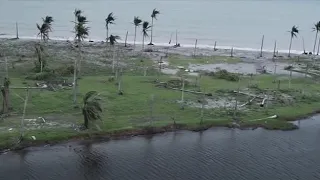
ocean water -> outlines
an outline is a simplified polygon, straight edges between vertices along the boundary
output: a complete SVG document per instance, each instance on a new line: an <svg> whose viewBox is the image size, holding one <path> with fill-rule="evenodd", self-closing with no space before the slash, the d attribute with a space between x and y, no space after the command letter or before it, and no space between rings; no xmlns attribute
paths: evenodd
<svg viewBox="0 0 320 180"><path fill-rule="evenodd" d="M292 49L298 51L303 51L303 38L305 42L305 47L307 51L312 51L314 42L315 34L312 30L313 24L320 20L320 11L317 10L320 5L320 1L312 0L193 0L93 0L89 1L85 0L0 0L0 33L3 36L15 36L15 23L18 22L20 36L32 38L36 37L37 33L36 23L41 23L41 18L47 15L53 16L54 20L52 38L61 39L73 38L73 12L76 7L83 10L89 21L90 31L89 39L94 40L104 40L106 32L104 20L109 13L113 12L117 19L115 25L111 25L110 30L110 34L119 35L124 41L126 32L129 31L128 41L132 43L134 34L133 17L138 16L147 21L151 22L151 13L153 8L157 8L161 12L154 24L154 43L161 45L168 44L171 34L173 43L175 43L175 32L178 31L178 42L185 46L194 46L195 40L198 39L199 47L212 47L216 40L218 46L226 48L233 47L246 50L255 50L260 49L262 35L265 35L265 39L264 46L266 50L273 50L274 42L277 41L278 50L283 51L287 50L289 46L290 35L288 32L294 24L300 28L300 35L293 42ZM142 41L141 33L141 29L139 29L137 41Z"/></svg>

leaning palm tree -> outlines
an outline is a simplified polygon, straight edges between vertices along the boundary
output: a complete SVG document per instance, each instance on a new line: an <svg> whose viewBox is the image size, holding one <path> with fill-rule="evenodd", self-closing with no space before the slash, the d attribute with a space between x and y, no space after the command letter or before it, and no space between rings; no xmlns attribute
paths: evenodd
<svg viewBox="0 0 320 180"><path fill-rule="evenodd" d="M86 26L87 20L87 19L85 16L79 15L75 18L77 18L77 22L75 22L75 39L77 40L79 52L79 53L79 66L77 62L78 60L76 59L75 58L74 67L74 73L73 92L73 101L76 106L77 102L77 98L78 86L77 79L78 81L77 72L78 70L80 74L81 62L82 57L81 54L81 41L88 37L89 33L89 27Z"/></svg>
<svg viewBox="0 0 320 180"><path fill-rule="evenodd" d="M109 35L108 37L109 29L109 25L114 24L114 22L116 19L113 14L112 11L111 14L110 12L108 16L105 20L106 24L106 32L107 42L109 37Z"/></svg>
<svg viewBox="0 0 320 180"><path fill-rule="evenodd" d="M144 41L145 37L148 37L148 32L151 26L150 27L149 22L145 21L144 21L142 25L142 38L143 36L142 45L142 49L144 49Z"/></svg>
<svg viewBox="0 0 320 180"><path fill-rule="evenodd" d="M292 39L295 37L297 37L297 35L299 32L298 27L297 26L293 26L291 30L292 31L289 31L291 36L289 48L289 52L288 57L290 57L291 48L292 44Z"/></svg>
<svg viewBox="0 0 320 180"><path fill-rule="evenodd" d="M133 21L134 27L135 25L135 31L134 42L134 46L135 48L136 36L137 27L141 25L142 21L139 17L135 16Z"/></svg>
<svg viewBox="0 0 320 180"><path fill-rule="evenodd" d="M159 13L161 12L156 9L153 9L151 16L152 20L151 29L151 40L149 44L149 45L153 45L153 41L152 43L153 39L153 27L154 19L158 20L157 19L157 15L161 14Z"/></svg>
<svg viewBox="0 0 320 180"><path fill-rule="evenodd" d="M43 22L42 25L36 24L39 31L38 36L40 36L41 40L45 41L49 39L49 32L53 31L52 30L52 22L54 21L52 17L51 16L47 16L44 18L42 18Z"/></svg>
<svg viewBox="0 0 320 180"><path fill-rule="evenodd" d="M111 36L107 38L107 41L109 41L110 45L113 46L113 53L112 68L112 72L114 72L115 66L115 46L114 46L118 39L119 41L120 39L120 37L115 35L115 36L113 35L109 35Z"/></svg>
<svg viewBox="0 0 320 180"><path fill-rule="evenodd" d="M87 93L86 94L83 99L83 102L82 113L84 117L84 126L87 130L89 127L89 121L101 120L100 112L101 114L102 112L101 104L99 103L98 94L96 91L91 91Z"/></svg>
<svg viewBox="0 0 320 180"><path fill-rule="evenodd" d="M52 22L54 22L53 17L49 16L45 16L47 17L43 18L43 24L46 24L47 26L47 36L49 40L49 32L53 31L52 30Z"/></svg>
<svg viewBox="0 0 320 180"><path fill-rule="evenodd" d="M313 54L315 54L315 50L317 41L317 37L320 30L320 22L319 20L316 24L315 22L313 29L312 27L313 31L316 31L315 42L314 43ZM318 46L319 48L319 45Z"/></svg>

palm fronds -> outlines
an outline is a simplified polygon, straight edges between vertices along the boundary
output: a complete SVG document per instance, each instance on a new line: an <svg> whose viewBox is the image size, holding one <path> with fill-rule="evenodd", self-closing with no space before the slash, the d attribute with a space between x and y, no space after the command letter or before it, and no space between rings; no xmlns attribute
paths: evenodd
<svg viewBox="0 0 320 180"><path fill-rule="evenodd" d="M293 37L297 37L297 35L299 32L298 27L294 25L291 30L290 33L292 38Z"/></svg>
<svg viewBox="0 0 320 180"><path fill-rule="evenodd" d="M51 16L47 16L44 18L42 18L43 22L42 25L36 24L37 28L39 31L38 36L40 36L43 41L44 39L44 41L49 39L49 32L53 31L52 30L52 22L54 22L53 18Z"/></svg>
<svg viewBox="0 0 320 180"><path fill-rule="evenodd" d="M149 22L145 21L144 21L142 25L142 33L144 37L147 37L148 36L148 32L151 27L149 24Z"/></svg>
<svg viewBox="0 0 320 180"><path fill-rule="evenodd" d="M152 18L157 19L157 14L158 16L160 14L160 10L159 12L156 8L154 9L153 10L151 16Z"/></svg>
<svg viewBox="0 0 320 180"><path fill-rule="evenodd" d="M136 27L141 25L142 21L138 16L135 16L133 22L133 23Z"/></svg>
<svg viewBox="0 0 320 180"><path fill-rule="evenodd" d="M87 93L86 94L83 99L83 104L82 113L84 117L85 122L84 123L85 127L88 128L88 121L92 121L100 119L101 120L100 112L101 114L102 112L102 108L100 102L99 104L98 93L95 91L91 91Z"/></svg>
<svg viewBox="0 0 320 180"><path fill-rule="evenodd" d="M114 45L117 41L118 40L122 39L118 36L116 35L110 35L110 37L108 37L108 40L111 45Z"/></svg>
<svg viewBox="0 0 320 180"><path fill-rule="evenodd" d="M113 13L112 12L110 13L109 14L105 20L106 24L107 29L109 24L114 24L114 22L116 19Z"/></svg>

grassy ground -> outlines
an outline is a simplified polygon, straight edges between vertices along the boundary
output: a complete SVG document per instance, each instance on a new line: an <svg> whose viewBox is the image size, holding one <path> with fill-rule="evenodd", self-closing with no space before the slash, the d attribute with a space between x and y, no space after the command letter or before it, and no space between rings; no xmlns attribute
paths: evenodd
<svg viewBox="0 0 320 180"><path fill-rule="evenodd" d="M72 101L72 88L54 91L42 90L31 90L26 113L26 119L34 119L38 117L43 117L47 120L44 124L25 121L26 128L25 135L27 142L51 142L65 140L74 137L86 137L96 134L109 134L113 132L140 130L152 126L159 128L177 123L187 129L204 128L215 126L231 126L234 118L239 119L241 126L262 127L269 129L281 129L285 130L296 128L287 120L294 120L318 112L320 105L320 84L311 79L303 78L293 78L289 89L289 79L285 76L259 75L251 77L241 76L239 82L228 81L209 76L203 76L199 79L194 76L186 76L187 85L184 89L199 91L213 94L207 97L202 116L201 109L191 104L198 104L204 96L191 93L184 93L184 99L187 104L182 111L181 96L181 91L172 90L161 87L157 87L154 81L158 79L162 82L180 78L162 74L159 78L152 66L153 62L149 59L138 56L125 61L131 66L123 66L122 89L125 95L118 95L118 87L115 82L108 81L111 75L111 68L84 62L82 68L83 72L79 82L78 105L82 107L82 97L86 92L94 90L99 92L103 109L102 122L97 122L102 131L97 131L94 125L89 131L77 131L77 127L83 123L83 119L80 108L74 108ZM12 109L11 116L0 122L0 149L12 146L19 135L20 123L25 95L25 90L12 90L10 96ZM10 74L11 86L34 86L36 81L24 79L32 73L33 62L23 62L17 63L14 69L10 67ZM214 102L220 100L234 104L236 98L240 105L252 98L234 93L238 89L242 91L255 94L272 96L276 99L265 107L259 107L260 98L252 104L246 106L235 113L234 106L227 106L210 104L210 100ZM198 58L182 57L174 55L169 57L169 62L174 65L186 65L186 63L216 63L225 62L230 63L239 62L238 58L222 57L202 57ZM49 64L49 69L58 69L63 66L53 59ZM278 114L278 119L256 120ZM147 76L143 76L144 66L149 68ZM62 77L70 81L73 77L69 75ZM37 141L31 140L31 136L35 136ZM278 88L278 80L280 80L280 88ZM283 97L284 94L291 98ZM199 124L202 119L203 123Z"/></svg>

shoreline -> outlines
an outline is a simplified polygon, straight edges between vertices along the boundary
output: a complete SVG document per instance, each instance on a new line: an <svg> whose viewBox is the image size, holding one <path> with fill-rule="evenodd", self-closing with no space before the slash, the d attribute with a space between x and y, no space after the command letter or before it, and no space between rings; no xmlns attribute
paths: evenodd
<svg viewBox="0 0 320 180"><path fill-rule="evenodd" d="M273 54L273 50L269 49L263 49L263 57L260 57L260 49L245 47L221 46L216 46L217 50L213 51L215 47L211 45L197 44L197 50L201 50L197 53L199 56L214 55L218 55L223 54L230 55L231 48L234 48L234 57L241 57L250 55L253 58L263 59L267 57L268 58L272 58ZM165 52L169 49L168 53L183 52L186 54L186 52L189 52L189 56L192 56L194 51L194 44L181 44L181 47L174 47L174 43L169 44L167 43L159 43L152 46L145 44L145 49L152 48L156 49L160 49ZM12 41L29 42L33 42L40 40L36 37L20 37L17 39L14 37L6 37L0 36L0 41ZM104 39L88 39L82 42L87 45L92 44L92 45L104 43ZM71 42L74 40L71 38L66 39L64 38L52 38L47 42L56 43L67 42ZM311 56L309 55L303 55L303 51L297 50L291 50L292 57L297 56ZM287 49L283 50L277 50L276 53L278 52L278 57L283 57L283 58L287 57L288 51ZM142 47L142 42L137 41L136 44L137 50L133 51L141 51ZM118 46L124 46L125 42L120 40L118 43ZM127 43L128 47L133 47L133 42L129 41ZM317 55L311 55L312 57L317 58Z"/></svg>
<svg viewBox="0 0 320 180"><path fill-rule="evenodd" d="M285 128L273 127L268 125L264 123L248 124L244 123L239 126L229 122L225 122L220 124L216 124L214 123L192 126L185 124L169 124L165 126L157 127L149 127L126 129L121 129L104 132L89 132L71 136L66 139L40 140L34 140L36 141L29 140L22 143L15 147L0 147L0 155L8 152L17 151L32 147L47 146L51 146L73 142L78 141L83 142L81 141L104 142L114 140L121 140L130 138L138 136L152 136L171 132L180 131L203 132L210 129L215 128L240 129L238 130L255 130L259 128L272 131L276 130L285 131L290 131L297 130L300 128L292 122L302 120L309 120L310 117L320 114L320 109L307 114L288 118L284 117L279 119L284 121L290 125Z"/></svg>

